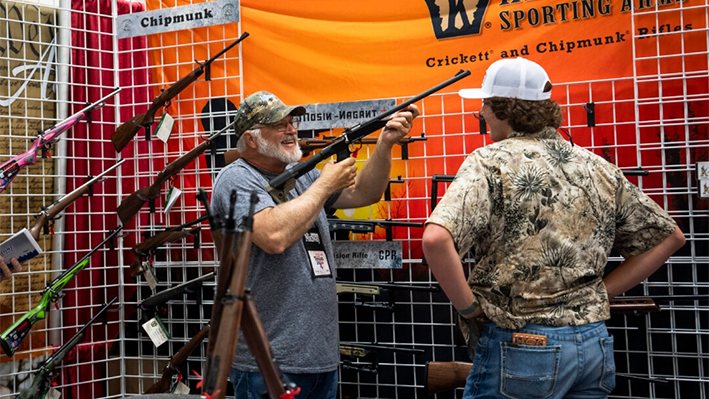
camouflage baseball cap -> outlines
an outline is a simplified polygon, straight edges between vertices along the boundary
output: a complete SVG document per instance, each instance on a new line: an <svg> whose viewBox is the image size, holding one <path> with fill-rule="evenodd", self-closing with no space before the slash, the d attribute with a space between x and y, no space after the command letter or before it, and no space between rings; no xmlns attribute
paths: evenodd
<svg viewBox="0 0 709 399"><path fill-rule="evenodd" d="M236 129L237 136L250 129L257 124L268 124L277 122L289 115L298 116L305 114L306 110L301 106L287 106L274 94L264 91L259 91L248 96L243 100L239 106L235 117L236 123L235 131Z"/></svg>

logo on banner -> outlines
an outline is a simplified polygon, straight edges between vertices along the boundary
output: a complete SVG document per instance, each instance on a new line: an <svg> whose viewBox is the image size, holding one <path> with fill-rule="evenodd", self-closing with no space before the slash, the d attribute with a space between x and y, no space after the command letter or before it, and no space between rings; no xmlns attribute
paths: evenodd
<svg viewBox="0 0 709 399"><path fill-rule="evenodd" d="M460 0L425 0L428 8L435 35L438 40L443 39L463 36L480 34L483 20L490 0L480 0L475 2Z"/></svg>

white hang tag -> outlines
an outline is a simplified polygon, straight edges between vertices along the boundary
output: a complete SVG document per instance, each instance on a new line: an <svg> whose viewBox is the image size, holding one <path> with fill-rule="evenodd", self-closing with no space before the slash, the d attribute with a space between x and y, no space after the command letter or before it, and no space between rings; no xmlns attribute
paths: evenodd
<svg viewBox="0 0 709 399"><path fill-rule="evenodd" d="M169 333L164 325L158 316L157 316L142 325L142 326L156 347L158 347L169 340L171 337Z"/></svg>
<svg viewBox="0 0 709 399"><path fill-rule="evenodd" d="M47 392L45 396L44 395L44 399L58 399L62 396L61 395L60 391L59 391L53 387L51 387Z"/></svg>
<svg viewBox="0 0 709 399"><path fill-rule="evenodd" d="M154 293L158 283L157 279L153 272L152 266L149 260L143 262L142 266L144 270L143 276L151 289L152 292Z"/></svg>
<svg viewBox="0 0 709 399"><path fill-rule="evenodd" d="M179 394L189 394L190 392L190 388L186 385L180 381L178 381L174 386L172 393Z"/></svg>
<svg viewBox="0 0 709 399"><path fill-rule="evenodd" d="M166 111L162 117L157 127L155 135L161 140L166 143L169 139L172 133L173 128L174 124L174 118L170 116Z"/></svg>
<svg viewBox="0 0 709 399"><path fill-rule="evenodd" d="M164 211L166 213L168 213L173 205L174 205L179 198L182 193L182 191L178 188L174 186L171 186L168 192L167 197L165 202Z"/></svg>

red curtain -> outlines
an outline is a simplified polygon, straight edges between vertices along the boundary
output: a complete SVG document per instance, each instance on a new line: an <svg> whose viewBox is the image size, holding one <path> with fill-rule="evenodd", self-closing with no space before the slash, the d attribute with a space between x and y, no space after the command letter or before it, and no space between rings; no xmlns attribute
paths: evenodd
<svg viewBox="0 0 709 399"><path fill-rule="evenodd" d="M120 122L130 119L134 114L133 104L143 104L150 100L147 45L146 37L118 39L118 48L114 49L112 10L111 0L74 0L72 4L71 27L72 36L70 92L72 108L71 113L77 112L87 104L96 101L120 86L123 90L107 102L107 106L94 111L91 116L93 123L81 123L72 129L72 141L68 147L66 176L76 176L67 180L67 192L81 185L88 175L95 176L113 165L118 157L109 139L116 129L116 105L119 110ZM115 211L119 203L116 184L122 184L124 193L134 191L132 179L111 179L93 186L93 195L79 199L73 204L65 222L64 266L70 267L106 238L120 223ZM63 325L68 327L63 330L63 343L68 339L99 310L100 306L119 293L119 273L129 277L126 266L119 264L118 252L110 250L113 244L109 242L93 256L87 268L75 277L65 290L66 295L61 302ZM62 394L63 398L91 398L105 396L106 363L102 361L108 354L108 344L118 336L118 324L114 323L108 329L101 327L92 328L85 334L84 345L65 359L62 375L62 385L67 387ZM137 2L117 1L118 15L144 11L144 6ZM119 320L118 306L114 305L107 313L107 321L112 322ZM131 176L134 172L132 163L126 161L121 168L124 176ZM123 240L124 245L132 248L135 242L132 233ZM133 157L131 145L121 155L127 158ZM118 53L117 66L114 56ZM123 294L130 296L129 290Z"/></svg>

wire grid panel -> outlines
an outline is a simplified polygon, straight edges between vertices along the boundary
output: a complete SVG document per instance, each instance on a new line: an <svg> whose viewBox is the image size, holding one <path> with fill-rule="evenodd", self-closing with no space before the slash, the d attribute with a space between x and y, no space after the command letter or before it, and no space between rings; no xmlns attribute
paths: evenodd
<svg viewBox="0 0 709 399"><path fill-rule="evenodd" d="M58 279L60 272L73 266L93 248L98 248L84 269L73 278L50 304L48 311L34 327L12 358L4 357L0 362L0 397L10 397L29 387L39 366L58 345L65 343L98 312L100 306L119 294L115 241L100 245L117 224L111 208L115 209L117 180L115 171L108 174L103 181L95 183L87 194L70 204L58 218L45 226L35 223L35 218L46 206L51 211L55 201L115 164L115 153L102 146L113 128L118 96L106 100L103 106L88 113L64 133L46 150L38 148L36 162L22 170L19 175L0 195L0 222L3 240L23 228L37 227L38 242L44 253L23 265L23 270L1 284L0 322L4 330L33 307L38 306L43 293L45 298L54 296L44 288ZM0 153L4 161L28 150L40 131L44 132L67 117L114 91L112 56L113 33L94 28L92 35L99 45L92 49L95 58L86 59L85 30L81 22L88 13L93 14L98 20L106 21L105 15L97 11L86 12L62 2L2 2L0 17L0 76L0 104L2 120ZM57 368L58 375L52 380L67 397L77 397L80 390L86 398L103 396L109 349L119 329L118 305L114 305L86 331L76 347L66 355ZM87 83L91 67L102 69L98 81ZM89 143L97 144L88 151Z"/></svg>
<svg viewBox="0 0 709 399"><path fill-rule="evenodd" d="M110 394L141 394L160 378L169 359L210 321L215 279L206 281L199 287L177 296L156 309L139 308L140 303L153 294L204 275L215 269L216 253L207 222L194 222L206 212L196 197L199 187L211 194L212 179L224 164L224 152L237 146L233 131L228 131L213 141L202 154L159 187L160 197L146 203L127 225L129 236L123 240L124 264L151 262L156 285L153 291L145 275L130 277L131 272L124 267L125 318L123 344L119 356L123 359L121 383L111 388ZM168 114L176 121L169 139L166 143L156 137L156 123L149 129L140 129L134 138L121 153L130 163L122 180L123 199L142 188L157 184L160 172L176 159L202 145L204 138L221 130L231 122L241 98L240 45L219 57L191 84L159 108L155 115L155 123ZM148 61L140 71L128 66L119 71L136 81L135 89L147 92L140 101L126 102L121 119L122 124L150 108L154 99L176 82L201 68L201 64L234 42L239 37L240 25L236 23L152 35L136 46L123 48L121 54L127 58L143 57L147 53ZM165 229L190 224L189 229L200 227L198 231L179 240L165 243L141 258L130 249ZM196 392L206 357L206 346L203 342L192 354L186 362L178 367L181 382ZM156 348L141 325L156 316L160 318L170 336L168 341ZM172 190L182 192L170 210L166 208L167 195ZM150 10L179 5L151 1Z"/></svg>

